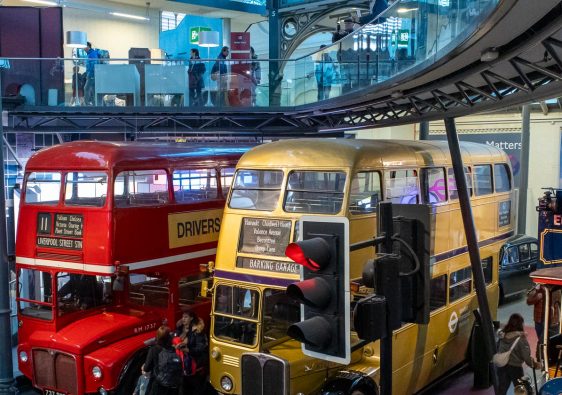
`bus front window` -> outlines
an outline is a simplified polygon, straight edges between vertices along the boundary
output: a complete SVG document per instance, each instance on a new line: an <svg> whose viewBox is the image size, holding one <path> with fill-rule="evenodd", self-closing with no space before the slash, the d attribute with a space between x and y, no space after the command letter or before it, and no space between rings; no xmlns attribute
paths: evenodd
<svg viewBox="0 0 562 395"><path fill-rule="evenodd" d="M63 272L57 274L57 295L58 315L60 316L80 310L86 310L110 304L111 296L111 277L107 276L100 276L85 274L75 274Z"/></svg>
<svg viewBox="0 0 562 395"><path fill-rule="evenodd" d="M287 189L284 206L285 211L290 212L328 214L336 214L341 210L344 194L344 188L347 175L343 172L303 171L293 171L289 176L287 185Z"/></svg>
<svg viewBox="0 0 562 395"><path fill-rule="evenodd" d="M288 296L284 290L270 289L264 290L263 317L263 331L264 347L267 348L269 344L276 342L287 337L287 331L290 325L300 321L300 303L296 300Z"/></svg>
<svg viewBox="0 0 562 395"><path fill-rule="evenodd" d="M61 186L61 174L57 172L31 172L27 178L25 186L25 203L48 205L58 205Z"/></svg>
<svg viewBox="0 0 562 395"><path fill-rule="evenodd" d="M258 291L236 286L219 285L216 290L215 297L214 326L214 336L220 339L247 345L254 345L256 342L257 328L257 324L259 309L259 295Z"/></svg>
<svg viewBox="0 0 562 395"><path fill-rule="evenodd" d="M229 203L229 207L235 209L270 211L275 210L280 193L283 176L283 172L279 170L238 170L236 174Z"/></svg>
<svg viewBox="0 0 562 395"><path fill-rule="evenodd" d="M22 315L45 320L52 320L52 292L51 273L36 270L21 268L18 272L18 304L19 310Z"/></svg>

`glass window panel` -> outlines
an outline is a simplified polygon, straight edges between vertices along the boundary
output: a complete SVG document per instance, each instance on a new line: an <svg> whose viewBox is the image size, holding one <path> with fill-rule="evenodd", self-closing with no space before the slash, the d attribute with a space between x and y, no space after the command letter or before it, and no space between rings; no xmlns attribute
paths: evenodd
<svg viewBox="0 0 562 395"><path fill-rule="evenodd" d="M416 170L394 170L385 172L385 200L389 200L393 203L408 204L415 204L419 203L418 176Z"/></svg>
<svg viewBox="0 0 562 395"><path fill-rule="evenodd" d="M453 168L448 168L447 170L448 178L448 182L449 196L452 201L458 199L458 192L455 178ZM466 177L467 187L469 191L469 196L472 196L472 178L471 169L468 167L464 167L465 177Z"/></svg>
<svg viewBox="0 0 562 395"><path fill-rule="evenodd" d="M187 170L175 170L172 175L173 186L175 201L178 203L191 203L214 200L218 199L217 176L215 169L189 169Z"/></svg>
<svg viewBox="0 0 562 395"><path fill-rule="evenodd" d="M508 263L510 264L514 264L519 262L519 252L517 247L515 246L508 248Z"/></svg>
<svg viewBox="0 0 562 395"><path fill-rule="evenodd" d="M288 179L287 190L284 207L285 211L289 212L312 213L337 214L341 209L343 201L346 176L344 172L303 171L292 171Z"/></svg>
<svg viewBox="0 0 562 395"><path fill-rule="evenodd" d="M511 175L507 164L494 164L494 180L495 188L496 192L506 192L511 190Z"/></svg>
<svg viewBox="0 0 562 395"><path fill-rule="evenodd" d="M493 272L493 258L491 257L487 257L481 261L482 266L484 275L485 283L487 284L491 284L492 280Z"/></svg>
<svg viewBox="0 0 562 395"><path fill-rule="evenodd" d="M530 248L531 258L537 258L539 254L538 253L538 245L535 243L530 243Z"/></svg>
<svg viewBox="0 0 562 395"><path fill-rule="evenodd" d="M447 200L447 197L444 168L427 168L421 170L421 179L424 202L430 204L443 202Z"/></svg>
<svg viewBox="0 0 562 395"><path fill-rule="evenodd" d="M65 194L65 205L87 206L100 207L105 205L107 194L107 174L102 172L71 172L66 175Z"/></svg>
<svg viewBox="0 0 562 395"><path fill-rule="evenodd" d="M200 295L202 282L204 280L208 280L206 273L198 273L200 274L188 276L180 278L178 285L179 301L180 305L191 305L199 301L201 297Z"/></svg>
<svg viewBox="0 0 562 395"><path fill-rule="evenodd" d="M472 268L468 267L457 271L450 274L450 278L449 293L449 301L452 302L461 298L471 293L472 280L471 275L471 269Z"/></svg>
<svg viewBox="0 0 562 395"><path fill-rule="evenodd" d="M287 336L287 329L292 324L300 321L300 303L296 300L288 296L284 290L265 289L264 293L263 332L264 344L276 341Z"/></svg>
<svg viewBox="0 0 562 395"><path fill-rule="evenodd" d="M224 168L220 170L220 178L223 196L225 198L227 197L234 178L235 168Z"/></svg>
<svg viewBox="0 0 562 395"><path fill-rule="evenodd" d="M214 325L214 334L217 338L241 344L252 345L256 343L257 337L257 320L259 313L259 293L255 290L234 286L219 285L215 292L215 301L214 306L215 310L213 315Z"/></svg>
<svg viewBox="0 0 562 395"><path fill-rule="evenodd" d="M60 196L61 184L61 174L57 172L31 172L26 180L25 191L25 202L35 204L54 205L58 204Z"/></svg>
<svg viewBox="0 0 562 395"><path fill-rule="evenodd" d="M145 170L141 171L128 171L119 173L115 179L114 193L115 207L121 207L144 206L150 205L154 206L168 203L168 187L167 174L165 170Z"/></svg>
<svg viewBox="0 0 562 395"><path fill-rule="evenodd" d="M46 320L52 320L53 316L52 308L52 289L51 274L47 272L23 268L18 270L18 305L20 313L30 317Z"/></svg>
<svg viewBox="0 0 562 395"><path fill-rule="evenodd" d="M530 259L530 251L529 244L523 244L519 246L519 252L520 260L522 261L526 261Z"/></svg>
<svg viewBox="0 0 562 395"><path fill-rule="evenodd" d="M356 174L352 181L350 193L350 198L349 209L352 214L363 214L376 212L378 203L382 198L381 176L379 172L374 171L372 172L360 172Z"/></svg>
<svg viewBox="0 0 562 395"><path fill-rule="evenodd" d="M56 280L57 288L57 304L59 316L73 312L86 310L110 304L111 299L111 276L102 276L83 274L75 274L62 272L57 274Z"/></svg>
<svg viewBox="0 0 562 395"><path fill-rule="evenodd" d="M475 190L475 195L480 196L490 194L493 192L492 182L491 165L475 165L474 168Z"/></svg>
<svg viewBox="0 0 562 395"><path fill-rule="evenodd" d="M283 179L283 172L279 170L238 170L235 177L232 194L230 195L229 207L236 209L268 211L273 211L277 205Z"/></svg>
<svg viewBox="0 0 562 395"><path fill-rule="evenodd" d="M445 274L438 277L431 279L430 284L430 307L431 311L435 310L446 305L447 301L447 275Z"/></svg>
<svg viewBox="0 0 562 395"><path fill-rule="evenodd" d="M140 274L130 274L129 301L134 304L153 307L163 308L167 308L169 297L169 281L164 278L160 278L156 276Z"/></svg>

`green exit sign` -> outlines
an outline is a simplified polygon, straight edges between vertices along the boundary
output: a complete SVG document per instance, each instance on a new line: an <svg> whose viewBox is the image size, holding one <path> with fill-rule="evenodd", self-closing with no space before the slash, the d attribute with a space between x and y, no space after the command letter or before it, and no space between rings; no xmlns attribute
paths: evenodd
<svg viewBox="0 0 562 395"><path fill-rule="evenodd" d="M202 31L211 31L211 28L205 27L194 27L190 28L190 39L189 37L190 44L198 44L199 40L199 33Z"/></svg>
<svg viewBox="0 0 562 395"><path fill-rule="evenodd" d="M398 47L407 47L409 42L410 34L409 30L402 29L398 31L397 44Z"/></svg>

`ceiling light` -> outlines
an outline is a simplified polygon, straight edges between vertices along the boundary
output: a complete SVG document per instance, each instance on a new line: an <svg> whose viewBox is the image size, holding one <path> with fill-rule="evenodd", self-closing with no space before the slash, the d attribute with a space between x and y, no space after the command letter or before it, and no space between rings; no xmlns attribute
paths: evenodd
<svg viewBox="0 0 562 395"><path fill-rule="evenodd" d="M145 21L149 21L149 18L141 16L123 13L117 12L109 12L111 15L124 18L132 19Z"/></svg>
<svg viewBox="0 0 562 395"><path fill-rule="evenodd" d="M397 13L406 13L412 11L416 11L419 9L417 8L399 8L397 11Z"/></svg>
<svg viewBox="0 0 562 395"><path fill-rule="evenodd" d="M57 6L59 5L58 2L54 1L42 0L24 0L22 1L33 3L50 6Z"/></svg>

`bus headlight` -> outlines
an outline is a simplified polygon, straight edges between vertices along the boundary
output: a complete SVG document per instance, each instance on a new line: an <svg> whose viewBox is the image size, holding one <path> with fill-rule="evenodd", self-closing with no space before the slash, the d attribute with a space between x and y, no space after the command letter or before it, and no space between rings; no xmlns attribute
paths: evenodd
<svg viewBox="0 0 562 395"><path fill-rule="evenodd" d="M91 372L94 378L96 379L100 379L102 376L102 369L98 366L94 366Z"/></svg>
<svg viewBox="0 0 562 395"><path fill-rule="evenodd" d="M28 360L28 355L25 351L21 351L19 354L20 361L24 363L26 363Z"/></svg>
<svg viewBox="0 0 562 395"><path fill-rule="evenodd" d="M107 395L108 393L107 389L106 391L105 388L101 387L100 387L98 391L100 395Z"/></svg>
<svg viewBox="0 0 562 395"><path fill-rule="evenodd" d="M233 387L233 383L231 379L230 378L226 376L222 376L220 382L221 388L225 391L229 392L231 391Z"/></svg>

